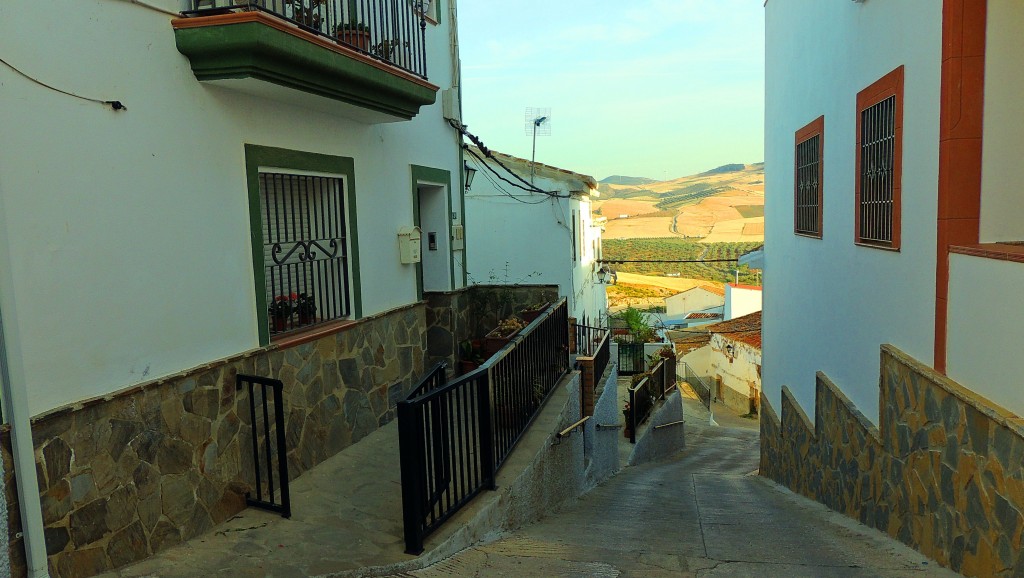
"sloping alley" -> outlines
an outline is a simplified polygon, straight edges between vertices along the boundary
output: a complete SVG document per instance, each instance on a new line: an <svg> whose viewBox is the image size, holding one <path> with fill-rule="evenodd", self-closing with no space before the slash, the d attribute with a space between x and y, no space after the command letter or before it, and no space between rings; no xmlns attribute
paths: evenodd
<svg viewBox="0 0 1024 578"><path fill-rule="evenodd" d="M756 421L718 416L721 427L708 426L707 415L697 403L687 403L687 451L670 461L628 468L572 505L530 526L475 547L425 569L397 575L421 578L449 576L518 576L771 577L867 577L958 576L903 545L822 506L791 493L757 475L758 437Z"/></svg>

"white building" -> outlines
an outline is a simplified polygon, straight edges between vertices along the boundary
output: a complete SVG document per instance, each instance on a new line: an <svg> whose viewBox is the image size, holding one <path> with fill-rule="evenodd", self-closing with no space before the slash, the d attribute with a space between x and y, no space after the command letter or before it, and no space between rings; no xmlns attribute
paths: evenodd
<svg viewBox="0 0 1024 578"><path fill-rule="evenodd" d="M464 285L463 252L450 238L463 219L461 137L444 119L458 116L458 60L454 2L430 2L422 15L412 3L358 2L329 1L284 3L280 15L263 10L211 10L184 17L179 13L216 3L167 0L140 2L57 0L0 5L3 101L0 116L0 305L2 320L4 416L14 429L14 457L23 529L12 529L12 549L25 547L29 576L45 575L48 559L59 576L74 573L73 551L100 546L100 568L125 564L121 526L61 541L83 503L78 495L41 511L34 463L38 456L43 499L75 479L114 467L90 442L124 459L147 461L138 436L183 448L191 472L205 461L215 503L185 504L204 520L181 535L206 528L237 506L230 484L242 451L228 433L238 430L233 375L262 370L288 380L287 358L321 378L330 407L349 414L350 442L340 433L302 432L295 463L307 468L390 419L389 387L423 373L423 355L408 354L425 333L422 290L454 290ZM350 327L372 327L368 339L388 341L386 367L363 366L364 360L326 354ZM372 21L366 40L342 41L334 29ZM150 517L143 517L143 550L130 550L129 559L158 549ZM132 481L116 477L88 493L88 500L104 499ZM416 236L399 236L416 225L431 233L432 246L418 250ZM307 294L307 314L295 310L293 295ZM275 302L290 313L275 323ZM297 4L311 15L299 28ZM352 384L347 373L374 383ZM158 471L171 458L151 459Z"/></svg>
<svg viewBox="0 0 1024 578"><path fill-rule="evenodd" d="M473 241L467 250L466 268L470 284L541 284L558 285L560 296L568 298L570 315L581 323L595 325L604 323L607 316L607 301L605 287L598 279L602 227L592 219L590 199L598 194L596 181L589 176L492 151L490 157L476 147L469 147L466 159L469 166L477 171L470 190L466 194L466 235ZM509 250L517 246L530 248L522 251ZM548 194L530 189L531 174L533 187Z"/></svg>
<svg viewBox="0 0 1024 578"><path fill-rule="evenodd" d="M764 309L764 401L781 412L783 438L764 435L762 472L901 539L968 576L993 573L993 554L1014 531L996 520L989 499L1020 512L1024 496L1005 492L1002 474L1022 476L1019 460L988 451L989 443L1020 444L1020 430L1011 424L1023 414L1024 318L1019 289L1024 283L1024 207L1018 190L1024 170L1018 154L1024 126L1020 56L1024 51L1024 4L1014 0L923 0L822 2L818 0L769 0L766 4L766 286ZM942 476L940 460L924 465L942 446L944 464L1000 462L975 478ZM875 457L835 471L836 463L866 448ZM814 432L798 434L801 410L814 422ZM972 500L970 528L953 516ZM1016 549L998 567L1024 563ZM929 530L921 515L944 521ZM895 471L902 464L919 469L912 475ZM889 512L885 517L869 512L872 504ZM775 428L762 411L763 432ZM977 525L991 528L984 537L974 533Z"/></svg>
<svg viewBox="0 0 1024 578"><path fill-rule="evenodd" d="M762 309L762 287L729 283L725 287L724 320L730 320L763 310Z"/></svg>
<svg viewBox="0 0 1024 578"><path fill-rule="evenodd" d="M725 292L723 288L712 285L700 285L665 298L666 313L669 318L682 317L691 312L723 306L725 302Z"/></svg>
<svg viewBox="0 0 1024 578"><path fill-rule="evenodd" d="M673 340L677 351L682 355L682 360L699 376L707 378L713 399L723 404L733 414L752 414L758 412L760 403L762 362L761 349L761 312L757 311L737 318L701 327L699 331L708 333L702 335L697 329L678 333Z"/></svg>

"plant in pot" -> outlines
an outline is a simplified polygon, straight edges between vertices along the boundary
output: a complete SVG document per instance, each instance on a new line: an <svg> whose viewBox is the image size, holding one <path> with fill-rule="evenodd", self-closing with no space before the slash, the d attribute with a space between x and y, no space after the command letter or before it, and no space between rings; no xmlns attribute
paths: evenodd
<svg viewBox="0 0 1024 578"><path fill-rule="evenodd" d="M481 340L467 340L462 341L459 345L460 355L459 363L460 373L463 375L478 368L485 360L482 351L482 347Z"/></svg>
<svg viewBox="0 0 1024 578"><path fill-rule="evenodd" d="M290 7L290 15L291 19L304 27L319 31L324 23L324 18L322 14L322 6L326 4L326 0L285 0L285 6Z"/></svg>
<svg viewBox="0 0 1024 578"><path fill-rule="evenodd" d="M344 23L339 23L335 28L334 32L339 42L363 51L368 51L370 46L370 32L369 27L361 22L346 22Z"/></svg>
<svg viewBox="0 0 1024 578"><path fill-rule="evenodd" d="M548 301L536 304L528 305L520 311L520 315L526 323L530 323L540 316L542 312L546 309L549 304Z"/></svg>
<svg viewBox="0 0 1024 578"><path fill-rule="evenodd" d="M489 356L494 354L508 343L514 335L524 328L526 324L517 317L513 315L502 320L495 329L488 333L484 338L483 343L485 355Z"/></svg>
<svg viewBox="0 0 1024 578"><path fill-rule="evenodd" d="M304 293L300 293L295 301L294 306L296 312L298 316L298 321L300 325L307 325L315 322L317 309L314 296Z"/></svg>
<svg viewBox="0 0 1024 578"><path fill-rule="evenodd" d="M291 296L277 295L268 307L268 315L271 321L271 327L274 332L281 332L286 330L289 318L291 317L294 307L293 302L294 294Z"/></svg>
<svg viewBox="0 0 1024 578"><path fill-rule="evenodd" d="M630 403L628 401L624 401L623 411L624 419L624 437L630 438L632 434L632 419Z"/></svg>

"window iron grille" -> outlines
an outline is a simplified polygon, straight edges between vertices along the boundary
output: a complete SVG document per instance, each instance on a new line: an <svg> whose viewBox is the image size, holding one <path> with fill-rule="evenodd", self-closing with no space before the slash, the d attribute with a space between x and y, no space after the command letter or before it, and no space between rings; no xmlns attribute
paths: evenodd
<svg viewBox="0 0 1024 578"><path fill-rule="evenodd" d="M259 173L265 278L270 334L276 334L351 316L343 178L337 177L313 176L266 172Z"/></svg>
<svg viewBox="0 0 1024 578"><path fill-rule="evenodd" d="M859 177L859 229L858 234L860 242L886 245L893 243L894 187L894 160L896 149L896 96L891 96L861 111L861 131Z"/></svg>
<svg viewBox="0 0 1024 578"><path fill-rule="evenodd" d="M820 218L821 196L821 136L817 134L799 143L796 148L796 210L795 227L796 233L813 236L821 236L821 222Z"/></svg>

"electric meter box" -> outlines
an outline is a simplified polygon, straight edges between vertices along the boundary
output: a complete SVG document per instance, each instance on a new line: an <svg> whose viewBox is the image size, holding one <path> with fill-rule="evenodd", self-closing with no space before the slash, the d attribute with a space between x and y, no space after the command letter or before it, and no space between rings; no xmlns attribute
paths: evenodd
<svg viewBox="0 0 1024 578"><path fill-rule="evenodd" d="M411 227L407 226L399 229L398 234L398 239L400 251L401 263L406 264L421 263L421 228L413 226Z"/></svg>
<svg viewBox="0 0 1024 578"><path fill-rule="evenodd" d="M463 225L452 225L452 250L462 250L465 248L464 231Z"/></svg>

